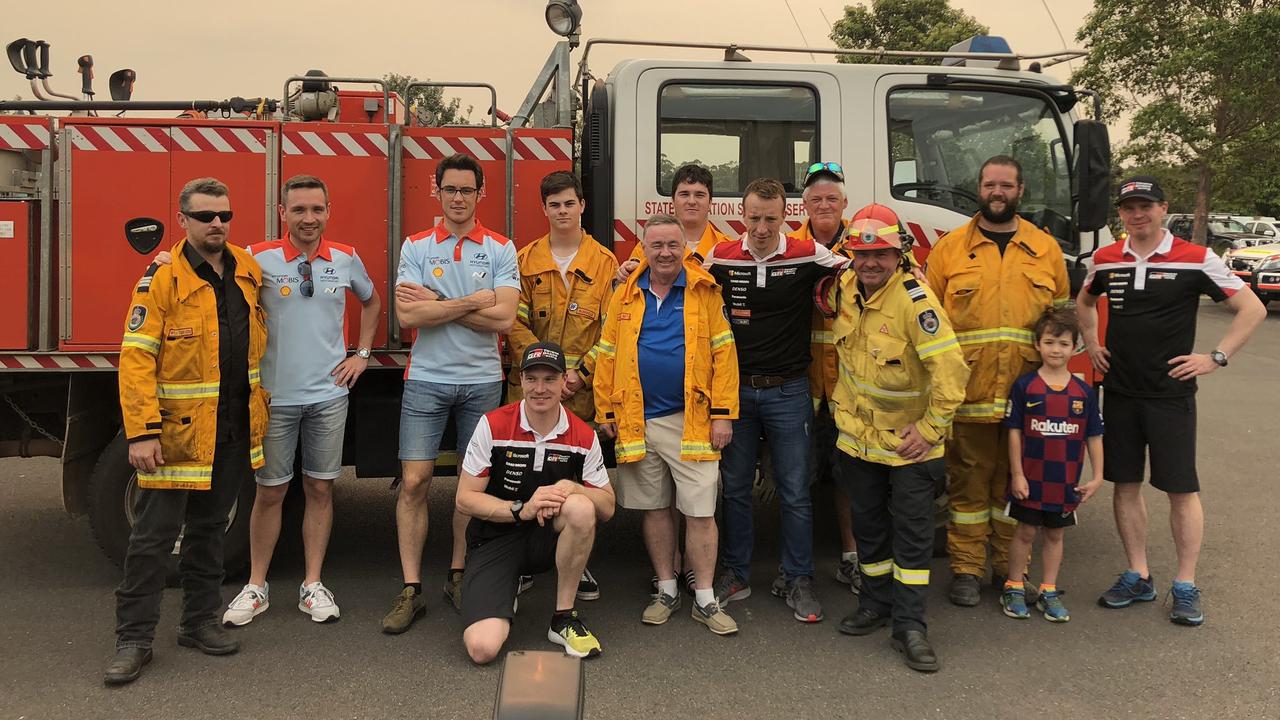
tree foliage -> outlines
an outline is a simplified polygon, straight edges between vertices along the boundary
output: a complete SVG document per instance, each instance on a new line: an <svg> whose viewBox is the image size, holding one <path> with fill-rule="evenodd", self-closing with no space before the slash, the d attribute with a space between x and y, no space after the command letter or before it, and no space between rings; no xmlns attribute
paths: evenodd
<svg viewBox="0 0 1280 720"><path fill-rule="evenodd" d="M971 36L989 33L989 28L960 10L950 7L949 0L873 0L870 10L864 6L846 6L844 16L833 24L830 37L841 48L864 49L943 51ZM919 59L907 60L893 58L886 61L902 64L939 64L936 60ZM841 56L839 61L855 63L877 62L875 57Z"/></svg>
<svg viewBox="0 0 1280 720"><path fill-rule="evenodd" d="M388 90L399 94L409 111L421 124L436 126L454 124L468 124L472 109L470 105L463 111L460 99L455 97L446 98L442 87L415 87L411 94L406 92L410 84L420 81L412 75L403 75L396 73L388 73L381 78L387 84Z"/></svg>
<svg viewBox="0 0 1280 720"><path fill-rule="evenodd" d="M1098 0L1076 37L1090 51L1084 66L1073 75L1072 83L1101 92L1107 118L1133 112L1129 141L1117 155L1120 160L1147 166L1184 167L1194 176L1195 241L1203 242L1205 221L1215 194L1255 209L1278 203L1274 159L1280 152L1280 116L1275 108L1280 89L1280 0Z"/></svg>

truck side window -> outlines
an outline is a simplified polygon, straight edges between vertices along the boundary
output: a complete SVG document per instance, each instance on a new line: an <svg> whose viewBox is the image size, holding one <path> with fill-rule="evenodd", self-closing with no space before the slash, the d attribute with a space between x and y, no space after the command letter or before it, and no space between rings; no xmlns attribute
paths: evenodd
<svg viewBox="0 0 1280 720"><path fill-rule="evenodd" d="M891 91L888 98L888 136L890 164L891 194L895 199L944 207L968 216L977 212L977 174L984 160L998 154L1011 155L1022 164L1025 189L1019 213L1052 234L1065 246L1072 244L1070 219L1072 211L1070 165L1066 150L1064 131L1056 111L1046 98L988 89L938 89L910 88Z"/></svg>
<svg viewBox="0 0 1280 720"><path fill-rule="evenodd" d="M807 167L818 160L817 135L817 92L811 86L743 83L734 84L683 81L664 84L659 99L658 146L660 155L656 182L659 194L669 197L674 170L687 162L698 162L711 170L716 197L740 195L749 182L758 177L777 177L789 192L799 193Z"/></svg>

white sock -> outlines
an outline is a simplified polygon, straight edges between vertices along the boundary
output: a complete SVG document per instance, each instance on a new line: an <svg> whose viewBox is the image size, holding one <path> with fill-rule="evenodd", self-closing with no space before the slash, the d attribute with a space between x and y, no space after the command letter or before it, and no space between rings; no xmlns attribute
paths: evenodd
<svg viewBox="0 0 1280 720"><path fill-rule="evenodd" d="M695 601L700 607L704 607L715 600L714 592L712 588L695 588Z"/></svg>
<svg viewBox="0 0 1280 720"><path fill-rule="evenodd" d="M676 597L679 593L677 580L673 578L669 580L660 580L658 584L660 594L666 594L672 597Z"/></svg>
<svg viewBox="0 0 1280 720"><path fill-rule="evenodd" d="M841 557L842 561L856 562L857 558L857 551L851 551L849 552L842 552Z"/></svg>

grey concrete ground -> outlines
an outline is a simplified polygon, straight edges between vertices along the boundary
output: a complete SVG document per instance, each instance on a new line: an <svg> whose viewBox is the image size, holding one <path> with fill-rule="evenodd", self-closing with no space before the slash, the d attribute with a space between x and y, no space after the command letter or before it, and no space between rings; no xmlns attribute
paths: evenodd
<svg viewBox="0 0 1280 720"><path fill-rule="evenodd" d="M743 630L735 637L714 637L682 613L658 629L639 624L649 574L636 518L623 514L604 529L591 565L603 586L603 600L580 604L606 651L586 668L588 717L768 717L1023 718L1027 717L1280 718L1280 632L1271 591L1280 579L1280 542L1273 524L1280 511L1276 488L1280 405L1280 313L1276 311L1232 367L1201 382L1199 459L1208 519L1200 576L1208 622L1198 630L1173 626L1160 602L1112 612L1093 603L1125 564L1111 521L1109 488L1081 511L1081 526L1070 531L1062 579L1073 618L1067 625L1005 619L989 589L980 608L959 609L946 602L946 560L935 561L929 629L945 667L926 677L904 668L884 633L858 639L839 635L835 625L855 600L831 579L837 547L829 511L819 510L820 594L828 617L820 625L800 625L767 589L777 557L776 518L761 512L753 597L729 608ZM473 668L460 647L460 619L438 597L448 555L447 503L454 482L442 479L434 490L427 567L431 603L427 617L401 637L383 636L378 621L399 589L392 498L385 481L341 479L337 487L338 516L325 577L342 607L342 622L318 626L294 608L302 561L297 539L284 540L273 573L273 608L236 634L244 641L240 655L213 658L174 644L178 594L167 593L154 661L138 683L119 689L104 688L99 680L112 648L113 595L120 573L101 556L84 520L70 519L60 509L57 465L53 460L0 460L0 718L379 718L388 717L485 718L492 712L499 668ZM522 600L510 649L551 649L544 631L552 606L550 576L543 576ZM1164 599L1174 566L1165 499L1149 489L1152 569ZM1225 331L1229 313L1206 304L1201 313L1201 348L1208 349Z"/></svg>

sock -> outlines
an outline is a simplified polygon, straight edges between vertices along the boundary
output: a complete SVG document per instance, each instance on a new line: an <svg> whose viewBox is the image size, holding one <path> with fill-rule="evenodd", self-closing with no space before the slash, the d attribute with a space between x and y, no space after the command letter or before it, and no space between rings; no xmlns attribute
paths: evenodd
<svg viewBox="0 0 1280 720"><path fill-rule="evenodd" d="M856 562L857 558L857 551L850 551L848 552L841 552L841 561Z"/></svg>
<svg viewBox="0 0 1280 720"><path fill-rule="evenodd" d="M659 592L674 597L679 593L677 580L673 578L669 580L660 580L658 584Z"/></svg>
<svg viewBox="0 0 1280 720"><path fill-rule="evenodd" d="M1011 580L1006 580L1004 584L1004 590L1025 590L1023 582L1019 581Z"/></svg>
<svg viewBox="0 0 1280 720"><path fill-rule="evenodd" d="M699 607L704 607L715 600L714 590L711 588L695 588L695 601Z"/></svg>
<svg viewBox="0 0 1280 720"><path fill-rule="evenodd" d="M416 594L421 594L422 590L422 585L419 581L418 583L405 583L405 588L412 588Z"/></svg>
<svg viewBox="0 0 1280 720"><path fill-rule="evenodd" d="M1056 593L1057 591L1056 584L1052 584L1042 583L1040 586L1040 594L1049 593Z"/></svg>
<svg viewBox="0 0 1280 720"><path fill-rule="evenodd" d="M552 627L559 627L566 623L571 617L575 609L571 608L567 610L556 610L553 614L551 622Z"/></svg>
<svg viewBox="0 0 1280 720"><path fill-rule="evenodd" d="M461 576L465 572L464 568L453 568L451 567L449 571L449 575L451 579L455 573Z"/></svg>
<svg viewBox="0 0 1280 720"><path fill-rule="evenodd" d="M1172 584L1175 588L1183 589L1187 590L1194 589L1195 585L1193 581L1186 581L1174 580Z"/></svg>

